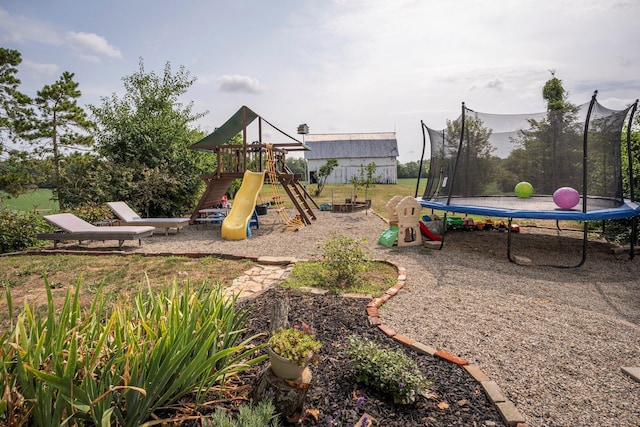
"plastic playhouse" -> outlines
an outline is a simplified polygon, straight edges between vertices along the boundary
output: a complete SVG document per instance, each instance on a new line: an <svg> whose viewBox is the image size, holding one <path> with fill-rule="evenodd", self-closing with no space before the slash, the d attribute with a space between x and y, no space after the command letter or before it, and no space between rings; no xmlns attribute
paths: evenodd
<svg viewBox="0 0 640 427"><path fill-rule="evenodd" d="M390 228L384 231L378 239L378 243L389 248L396 244L399 247L421 245L422 241L419 218L422 207L413 197L394 196L386 205L385 208L388 214Z"/></svg>

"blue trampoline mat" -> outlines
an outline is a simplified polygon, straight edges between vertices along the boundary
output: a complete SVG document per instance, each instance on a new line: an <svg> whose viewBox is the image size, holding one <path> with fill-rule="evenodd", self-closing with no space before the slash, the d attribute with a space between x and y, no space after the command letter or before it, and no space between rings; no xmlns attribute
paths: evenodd
<svg viewBox="0 0 640 427"><path fill-rule="evenodd" d="M629 200L619 201L608 199L587 197L587 212L582 211L583 198L574 209L560 209L553 201L552 196L536 195L528 198L520 198L516 196L459 197L452 197L449 204L444 197L430 200L425 200L421 198L415 198L423 207L450 212L492 217L560 220L592 221L628 218L640 215L640 204Z"/></svg>

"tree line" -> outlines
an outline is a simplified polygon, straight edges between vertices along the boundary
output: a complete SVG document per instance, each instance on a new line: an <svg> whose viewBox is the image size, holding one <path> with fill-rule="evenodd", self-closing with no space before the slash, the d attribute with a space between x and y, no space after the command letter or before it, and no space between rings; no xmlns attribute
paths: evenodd
<svg viewBox="0 0 640 427"><path fill-rule="evenodd" d="M175 216L194 206L203 186L200 175L215 169L215 158L209 154L185 149L206 135L193 124L207 113L193 113L192 104L182 105L178 99L196 82L182 66L175 73L167 62L161 75L146 71L141 58L137 72L123 78L125 95L102 97L99 105L88 105L86 109L78 104L81 93L73 73L66 71L53 83L46 85L33 96L21 93L17 67L22 61L20 51L0 47L0 193L14 197L37 187L51 187L62 211L90 202L101 203L111 200L127 200L136 209L148 216Z"/></svg>
<svg viewBox="0 0 640 427"><path fill-rule="evenodd" d="M420 167L420 161L409 161L411 162L397 164L397 178L417 178ZM306 167L304 159L291 157L286 159L287 166L295 173L300 173L304 178L306 171ZM427 178L429 164L428 160L424 160L423 162L422 178Z"/></svg>
<svg viewBox="0 0 640 427"><path fill-rule="evenodd" d="M150 216L176 216L189 211L196 203L203 186L200 175L215 169L215 156L185 148L206 136L193 123L206 114L192 112L192 104L182 105L178 98L187 92L196 80L182 67L175 73L167 62L162 75L146 71L141 58L136 72L123 78L124 94L102 97L99 104L83 107L77 103L82 93L73 73L65 70L57 80L44 86L32 96L22 92L17 70L23 59L19 51L0 47L0 197L15 197L37 188L51 188L61 211L73 209L88 203L100 204L112 200L128 200L136 210ZM398 178L414 178L418 176L419 161L398 165ZM289 158L286 163L294 172L305 173L304 159Z"/></svg>

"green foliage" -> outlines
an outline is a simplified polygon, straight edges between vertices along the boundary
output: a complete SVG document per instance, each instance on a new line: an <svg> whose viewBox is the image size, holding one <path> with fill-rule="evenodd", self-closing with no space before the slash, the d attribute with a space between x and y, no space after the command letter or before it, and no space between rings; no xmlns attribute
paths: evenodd
<svg viewBox="0 0 640 427"><path fill-rule="evenodd" d="M17 77L18 67L22 61L20 52L16 50L0 47L0 154L5 150L5 141L14 140L23 131L26 122L25 118L28 113L28 105L30 101L29 97L21 93L18 89L21 82Z"/></svg>
<svg viewBox="0 0 640 427"><path fill-rule="evenodd" d="M90 107L100 127L96 135L96 148L106 163L101 175L95 176L94 182L100 186L104 197L114 200L124 200L143 216L168 217L177 216L192 209L203 186L200 175L214 170L215 160L211 154L186 149L190 145L203 137L202 131L193 129L189 126L205 114L192 114L192 103L185 106L180 103L180 99L195 81L183 67L174 75L168 62L165 66L163 76L158 76L155 72L146 73L141 59L139 71L123 78L126 93L120 99L115 93L109 98L102 98L102 105Z"/></svg>
<svg viewBox="0 0 640 427"><path fill-rule="evenodd" d="M622 144L622 174L624 194L625 198L630 198L632 184L634 189L634 197L636 201L640 199L640 112L636 112L634 122L630 134L627 126L625 126L624 133L624 138L625 143ZM626 142L628 132L630 137L629 148ZM629 157L631 157L631 165L629 165ZM631 156L629 156L629 149L631 152ZM630 172L633 177L632 182ZM631 166L631 172L629 169Z"/></svg>
<svg viewBox="0 0 640 427"><path fill-rule="evenodd" d="M320 359L318 354L322 345L315 335L312 328L304 322L302 325L296 325L290 328L281 328L273 333L268 342L270 348L277 354L301 366L305 366L308 364L315 364L319 363Z"/></svg>
<svg viewBox="0 0 640 427"><path fill-rule="evenodd" d="M608 240L617 244L626 244L631 241L632 233L632 219L628 218L624 219L611 220L606 221L602 235Z"/></svg>
<svg viewBox="0 0 640 427"><path fill-rule="evenodd" d="M70 212L88 222L93 223L107 219L113 218L114 214L109 207L103 204L99 204L90 202L76 207Z"/></svg>
<svg viewBox="0 0 640 427"><path fill-rule="evenodd" d="M294 173L301 174L302 180L306 180L306 163L304 158L287 157L285 161L286 166Z"/></svg>
<svg viewBox="0 0 640 427"><path fill-rule="evenodd" d="M299 262L295 264L291 273L286 279L280 282L279 286L291 289L298 289L306 287L310 287L324 289L337 294L346 292L376 295L382 293L395 284L397 276L397 271L394 266L380 262L368 262L366 271L360 274L359 280L349 283L342 283L336 284L335 279L332 273L326 266L324 262Z"/></svg>
<svg viewBox="0 0 640 427"><path fill-rule="evenodd" d="M234 179L227 190L228 195L229 193L229 198L233 199L240 188L242 183L242 179Z"/></svg>
<svg viewBox="0 0 640 427"><path fill-rule="evenodd" d="M582 166L583 127L579 124L577 119L578 107L566 102L563 109L550 111L545 118L537 121L531 120L531 129L520 133L518 137L514 142L519 148L505 162L505 167L514 174L520 177L525 177L533 186L535 194L553 194L561 182L563 186L571 186L575 188L581 188L582 178ZM558 161L574 167L557 167Z"/></svg>
<svg viewBox="0 0 640 427"><path fill-rule="evenodd" d="M465 140L461 147L459 138L463 123L459 120L447 121L445 143L447 152L457 152L460 146L460 153L457 157L457 171L466 171L465 179L458 179L452 183L455 187L454 194L483 194L483 190L494 178L494 170L490 166L492 162L492 155L495 149L488 140L493 130L486 127L481 119L467 116L465 120ZM454 167L448 165L445 167Z"/></svg>
<svg viewBox="0 0 640 427"><path fill-rule="evenodd" d="M16 50L8 49L0 47L0 155L7 150L6 142L18 142L20 137L27 127L27 119L30 114L29 105L31 101L29 97L21 93L18 89L21 82L16 76L19 66L22 61L21 54ZM9 157L0 164L0 192L4 192L11 196L16 197L34 188L38 178L34 172L32 162L27 161L29 156L26 152L15 150L9 150Z"/></svg>
<svg viewBox="0 0 640 427"><path fill-rule="evenodd" d="M102 177L108 174L104 171L103 162L96 156L89 153L75 153L67 156L61 156L59 161L61 170L55 195L64 199L66 208L74 208L90 202L101 202L106 201L100 190L102 187Z"/></svg>
<svg viewBox="0 0 640 427"><path fill-rule="evenodd" d="M543 98L547 103L547 111L551 111L560 110L565 108L566 92L562 85L562 81L555 77L555 72L552 72L552 78L546 82L542 90L542 94Z"/></svg>
<svg viewBox="0 0 640 427"><path fill-rule="evenodd" d="M34 153L41 158L47 155L52 155L54 182L57 188L62 190L63 184L60 179L62 173L61 166L61 160L63 149L91 146L94 139L87 133L95 129L95 123L90 120L83 108L78 105L77 100L81 95L78 83L73 80L75 74L65 71L53 85L46 85L38 92L34 101L38 112L31 116L29 131L23 135L34 147ZM61 210L65 207L64 192L59 192L58 197L59 205Z"/></svg>
<svg viewBox="0 0 640 427"><path fill-rule="evenodd" d="M38 176L37 170L34 166L37 164L30 157L28 153L20 150L10 150L7 160L0 163L0 191L5 193L12 197L17 197L37 188Z"/></svg>
<svg viewBox="0 0 640 427"><path fill-rule="evenodd" d="M231 418L223 409L217 408L210 419L205 419L203 423L203 427L276 427L281 426L278 414L275 414L275 407L269 400L263 400L255 406L247 404L240 405L237 418Z"/></svg>
<svg viewBox="0 0 640 427"><path fill-rule="evenodd" d="M341 235L335 232L330 233L331 238L324 243L317 246L323 250L323 261L326 265L327 271L331 272L335 283L339 286L349 286L360 281L359 274L367 268L369 255L362 245L366 240L364 239L356 240L347 236Z"/></svg>
<svg viewBox="0 0 640 427"><path fill-rule="evenodd" d="M44 426L74 424L137 426L149 419L156 410L173 404L188 394L194 394L196 402L200 401L210 386L223 384L225 377L244 370L264 360L265 356L253 357L262 346L250 346L255 337L242 338L248 315L247 309L235 310L235 299L227 299L220 289L193 291L188 284L175 284L162 291L141 290L133 297L108 310L105 296L98 291L89 309L82 308L79 299L81 283L67 293L61 308L54 308L51 287L45 279L48 301L47 313L43 318L26 303L11 334L1 342L0 354L5 368L0 386L25 398L8 401L4 412L16 418L8 423L30 417L29 425Z"/></svg>
<svg viewBox="0 0 640 427"><path fill-rule="evenodd" d="M359 381L375 388L392 397L396 403L408 404L414 402L417 394L425 393L430 384L426 377L422 374L415 361L408 357L403 351L382 347L371 341L354 336L350 336L347 341L346 354L353 362L353 366L358 373Z"/></svg>
<svg viewBox="0 0 640 427"><path fill-rule="evenodd" d="M397 168L397 173L398 179L407 178L418 178L420 167L420 163L417 161L412 161L404 164L398 163ZM423 168L421 178L427 178L429 164L428 160L423 162Z"/></svg>
<svg viewBox="0 0 640 427"><path fill-rule="evenodd" d="M366 167L366 168L362 165L360 166L359 175L355 175L351 177L350 182L353 185L355 193L359 188L365 188L365 198L367 197L367 193L368 189L375 186L375 182L382 176L376 176L375 174L377 167L375 163L371 161Z"/></svg>
<svg viewBox="0 0 640 427"><path fill-rule="evenodd" d="M23 212L16 212L4 209L0 209L0 253L6 253L24 250L42 244L36 237L37 233L42 232L49 228L41 216L33 213Z"/></svg>
<svg viewBox="0 0 640 427"><path fill-rule="evenodd" d="M314 196L319 197L326 183L328 177L338 165L337 159L329 159L326 163L319 168L317 178L318 179L317 186Z"/></svg>

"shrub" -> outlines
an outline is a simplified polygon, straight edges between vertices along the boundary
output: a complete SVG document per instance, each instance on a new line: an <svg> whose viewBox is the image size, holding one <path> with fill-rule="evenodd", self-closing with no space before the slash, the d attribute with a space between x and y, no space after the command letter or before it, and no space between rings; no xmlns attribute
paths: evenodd
<svg viewBox="0 0 640 427"><path fill-rule="evenodd" d="M323 257L326 269L333 277L337 285L349 285L353 283L357 283L360 279L359 274L366 269L368 261L368 253L362 248L362 244L366 241L364 239L356 240L346 236L331 232L330 234L331 238L323 244L318 245L323 251Z"/></svg>
<svg viewBox="0 0 640 427"><path fill-rule="evenodd" d="M274 414L275 409L272 403L268 400L264 400L255 406L244 404L239 407L239 412L236 419L231 418L223 409L216 409L211 418L204 421L203 427L277 427L281 425L277 414Z"/></svg>
<svg viewBox="0 0 640 427"><path fill-rule="evenodd" d="M0 209L0 253L5 253L24 250L39 245L41 242L36 238L37 233L42 232L48 229L47 223L38 215L32 213L11 211L4 209Z"/></svg>
<svg viewBox="0 0 640 427"><path fill-rule="evenodd" d="M416 363L400 350L395 351L389 348L380 347L374 342L354 336L349 336L347 344L346 353L349 358L353 360L353 365L358 374L358 380L366 385L371 386L392 397L395 403L402 403L406 404L414 402L417 394L425 394L430 383L422 373Z"/></svg>
<svg viewBox="0 0 640 427"><path fill-rule="evenodd" d="M78 217L88 222L93 223L107 219L113 218L114 214L108 206L104 204L92 203L87 203L74 208L71 212Z"/></svg>
<svg viewBox="0 0 640 427"><path fill-rule="evenodd" d="M632 219L626 218L628 219L622 219L606 221L603 232L604 237L608 240L617 244L625 244L631 242L632 232Z"/></svg>
<svg viewBox="0 0 640 427"><path fill-rule="evenodd" d="M45 278L49 307L43 318L26 303L11 334L0 338L0 354L4 369L0 376L2 389L14 392L20 397L0 406L0 417L12 416L7 425L29 418L28 425L41 426L76 424L137 426L148 420L157 409L171 406L190 393L199 402L209 387L223 383L226 376L242 371L264 360L266 356L252 357L262 346L251 347L254 337L242 338L247 321L248 309L235 310L235 299L227 299L220 289L192 291L188 284L174 285L160 291L140 291L132 298L107 311L106 298L98 292L89 309L82 309L79 300L81 283L68 292L61 308L54 308L51 288ZM11 296L7 290L7 305L11 311Z"/></svg>

